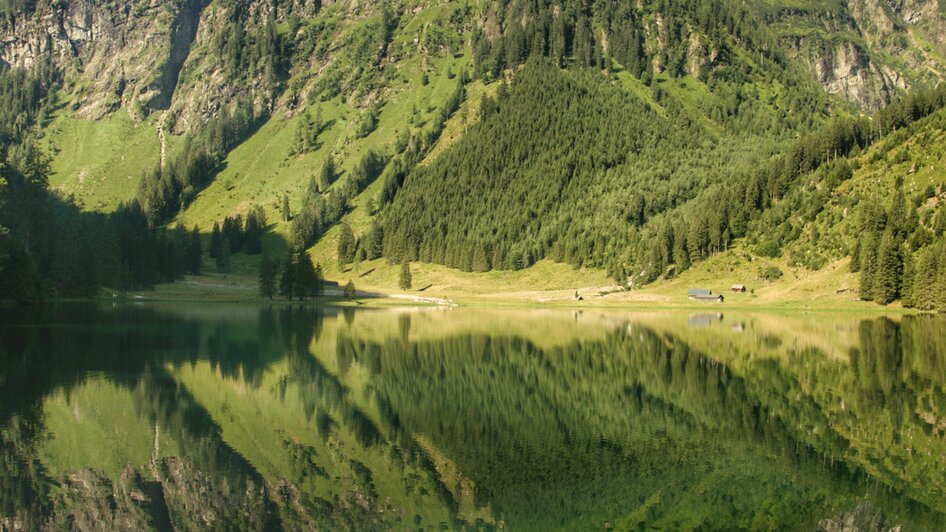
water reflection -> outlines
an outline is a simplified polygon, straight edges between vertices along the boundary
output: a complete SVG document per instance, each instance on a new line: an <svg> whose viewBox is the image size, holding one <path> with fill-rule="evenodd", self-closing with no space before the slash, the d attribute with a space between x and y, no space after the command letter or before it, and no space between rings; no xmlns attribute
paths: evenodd
<svg viewBox="0 0 946 532"><path fill-rule="evenodd" d="M210 529L447 527L462 528L814 528L845 518L934 530L946 515L946 320L927 317L860 319L817 317L480 311L363 311L292 307L59 305L0 315L0 443L5 459L0 470L0 527Z"/></svg>

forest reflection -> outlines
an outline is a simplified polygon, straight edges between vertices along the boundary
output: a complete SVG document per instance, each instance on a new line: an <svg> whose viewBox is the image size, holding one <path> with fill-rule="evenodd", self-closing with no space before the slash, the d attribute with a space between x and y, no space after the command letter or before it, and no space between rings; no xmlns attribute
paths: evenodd
<svg viewBox="0 0 946 532"><path fill-rule="evenodd" d="M933 530L946 514L946 320L927 316L858 319L820 316L714 315L709 318L673 313L591 313L485 310L368 310L292 307L122 305L108 306L69 304L3 314L0 333L0 441L5 457L0 474L0 527L299 528L388 528L421 527L530 529L607 527L812 528L846 516Z"/></svg>

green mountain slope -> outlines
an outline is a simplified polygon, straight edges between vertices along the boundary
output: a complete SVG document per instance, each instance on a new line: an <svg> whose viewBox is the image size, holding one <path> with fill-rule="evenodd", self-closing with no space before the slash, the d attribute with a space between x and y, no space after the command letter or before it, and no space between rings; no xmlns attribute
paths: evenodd
<svg viewBox="0 0 946 532"><path fill-rule="evenodd" d="M302 243L331 278L360 276L350 263L370 263L367 283L388 287L390 262L421 261L425 272L519 270L546 259L608 275L617 284L637 287L681 272L744 241L752 252L783 258L791 265L816 270L854 250L848 241L805 246L807 223L820 215L823 191L806 176L828 159L872 146L878 135L870 134L823 156L814 149L800 152L797 138L833 130L836 119L861 118L906 94L928 91L943 77L944 10L933 0L889 4L872 0L734 2L727 0L697 0L629 5L623 2L441 2L409 0L372 4L344 1L279 3L177 0L155 11L137 0L125 0L121 17L85 0L9 4L2 8L0 61L10 67L52 73L39 113L9 117L4 146L36 146L49 157L49 185L85 211L114 212L122 202L137 200L152 225L198 227L206 250L213 225L261 211L269 224L262 248L270 256ZM9 148L9 197L18 190L25 160ZM236 247L231 272L255 275L258 259ZM38 231L0 219L23 250ZM355 241L338 257L338 236L351 227ZM876 162L875 172L897 171L902 162ZM854 197L843 187L831 191L853 206ZM319 177L330 161L338 169L327 180ZM362 161L384 162L366 174ZM782 168L784 161L803 161L797 169ZM140 37L153 34L159 47ZM920 211L936 211L936 200ZM926 185L940 185L932 173Z"/></svg>

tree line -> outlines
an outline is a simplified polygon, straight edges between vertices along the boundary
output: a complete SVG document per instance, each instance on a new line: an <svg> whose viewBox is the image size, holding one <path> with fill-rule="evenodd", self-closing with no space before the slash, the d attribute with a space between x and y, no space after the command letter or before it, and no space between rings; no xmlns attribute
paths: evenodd
<svg viewBox="0 0 946 532"><path fill-rule="evenodd" d="M283 263L270 259L266 254L262 257L259 268L258 280L259 294L263 297L272 299L277 295L289 300L297 299L303 301L321 296L324 291L324 278L320 264L313 264L311 257L305 250L296 249L289 251Z"/></svg>
<svg viewBox="0 0 946 532"><path fill-rule="evenodd" d="M261 206L254 204L249 209L244 223L242 215L227 216L222 223L214 223L211 233L209 245L209 256L214 259L219 272L228 273L230 269L230 255L243 252L249 255L257 255L263 252L262 237L268 228L264 210Z"/></svg>
<svg viewBox="0 0 946 532"><path fill-rule="evenodd" d="M200 240L196 231L189 232L183 228L165 229L154 226L137 201L121 205L111 214L82 212L72 201L53 192L48 187L49 159L36 142L42 120L51 104L49 96L56 88L61 77L48 65L27 72L16 68L0 71L0 183L0 282L0 299L18 302L35 302L48 297L94 296L104 286L120 291L140 288L181 277L186 273L199 271Z"/></svg>
<svg viewBox="0 0 946 532"><path fill-rule="evenodd" d="M902 181L898 178L892 199L886 210L874 201L861 201L855 239L851 254L851 271L860 273L858 291L861 299L886 305L899 299L905 307L923 310L946 310L946 210L941 207L925 222L920 219L916 204L907 200ZM924 203L929 197L919 197Z"/></svg>
<svg viewBox="0 0 946 532"><path fill-rule="evenodd" d="M181 150L177 155L168 159L163 166L159 164L142 175L138 183L137 199L153 224L165 224L183 209L208 185L220 170L224 160L229 152L252 134L266 118L266 113L257 114L250 99L237 100L233 108L224 110L214 118L195 137L187 137Z"/></svg>

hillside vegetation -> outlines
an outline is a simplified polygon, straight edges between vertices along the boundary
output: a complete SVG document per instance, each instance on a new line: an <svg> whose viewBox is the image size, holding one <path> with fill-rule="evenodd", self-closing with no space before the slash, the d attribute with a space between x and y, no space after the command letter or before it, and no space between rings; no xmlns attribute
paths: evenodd
<svg viewBox="0 0 946 532"><path fill-rule="evenodd" d="M29 111L5 117L6 202L19 203L27 175L74 213L140 212L156 241L179 257L153 274L123 274L109 257L84 280L52 280L54 259L74 268L76 251L37 252L36 239L50 229L11 210L3 219L5 256L26 253L37 266L34 296L92 294L101 287L138 288L204 269L255 276L261 256L283 261L290 249L304 247L330 279L361 278L374 288L391 289L399 263L424 262L421 272L451 271L445 280L476 272L529 270L546 259L579 269L572 280L598 283L602 271L614 285L636 288L672 279L735 247L804 276L850 257L854 274L866 271L863 298L932 308L943 305L935 287L919 302L912 294L940 277L942 175L916 153L938 149L943 90L934 90L944 68L943 11L935 1L890 7L858 2L775 1L750 5L724 0L697 0L629 5L623 2L435 2L408 0L376 4L286 2L277 6L221 0L171 3L161 16L130 10L125 25L99 17L90 32L78 17L99 7L80 0L58 4L10 3L1 29L10 39L0 49L5 79L16 80L48 71ZM225 259L210 237L213 225L247 223L251 214L266 227L259 246L232 245ZM37 49L43 60L34 60L27 45L50 19L68 30ZM888 261L883 274L859 251L880 246L886 237ZM149 49L131 32L148 28L168 41ZM185 259L188 248L183 230L199 236L201 258ZM90 246L93 221L64 241ZM108 51L134 67L121 70L101 58ZM870 197L884 197L883 213L866 207ZM18 99L23 83L13 80L5 98ZM529 283L540 274L500 276ZM531 285L502 282L502 289L529 289ZM876 276L892 279L878 290ZM890 222L904 213L905 227Z"/></svg>

